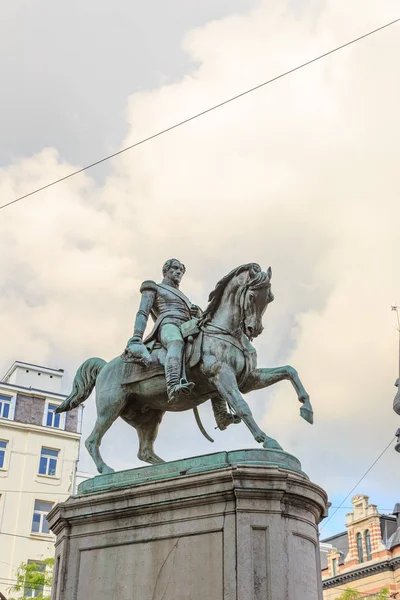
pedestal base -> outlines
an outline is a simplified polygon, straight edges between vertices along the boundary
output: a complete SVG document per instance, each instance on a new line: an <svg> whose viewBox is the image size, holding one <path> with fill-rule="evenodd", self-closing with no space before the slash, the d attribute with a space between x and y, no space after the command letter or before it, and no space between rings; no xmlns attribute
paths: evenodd
<svg viewBox="0 0 400 600"><path fill-rule="evenodd" d="M325 492L314 484L292 464L292 470L274 466L271 452L263 450L248 450L210 455L98 477L81 484L78 496L56 506L48 517L51 529L57 536L52 600L322 600L317 525L325 512L327 500Z"/></svg>

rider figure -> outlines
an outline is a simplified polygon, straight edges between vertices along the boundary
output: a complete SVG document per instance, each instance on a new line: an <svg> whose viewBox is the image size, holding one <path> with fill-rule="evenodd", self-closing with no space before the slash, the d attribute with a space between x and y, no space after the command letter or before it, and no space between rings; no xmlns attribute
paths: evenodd
<svg viewBox="0 0 400 600"><path fill-rule="evenodd" d="M183 365L184 343L180 328L183 323L202 315L199 307L192 304L189 300L179 289L179 285L186 270L185 266L177 259L168 259L162 267L163 280L159 285L150 280L142 283L140 290L142 295L139 309L136 316L133 336L127 343L126 356L147 366L152 361L145 345L153 341L158 341L167 351L165 367L167 390L169 402L175 402L181 394L189 394L194 386L193 382L188 382L182 375ZM153 329L143 343L143 336L150 313L155 322Z"/></svg>

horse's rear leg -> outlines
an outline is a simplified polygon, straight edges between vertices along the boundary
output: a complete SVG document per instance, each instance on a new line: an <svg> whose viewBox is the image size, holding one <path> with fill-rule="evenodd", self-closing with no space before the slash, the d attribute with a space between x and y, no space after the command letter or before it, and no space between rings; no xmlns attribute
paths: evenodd
<svg viewBox="0 0 400 600"><path fill-rule="evenodd" d="M153 409L145 412L141 417L140 422L136 422L135 426L138 434L139 442L138 458L143 461L153 464L165 462L154 452L154 443L158 433L158 429L164 414L164 411L160 410L153 410Z"/></svg>
<svg viewBox="0 0 400 600"><path fill-rule="evenodd" d="M85 445L90 455L94 461L98 470L102 474L112 473L115 471L105 463L99 450L102 438L120 414L120 413L124 404L124 399L109 399L98 393L96 400L97 408L97 419L94 428L85 443Z"/></svg>

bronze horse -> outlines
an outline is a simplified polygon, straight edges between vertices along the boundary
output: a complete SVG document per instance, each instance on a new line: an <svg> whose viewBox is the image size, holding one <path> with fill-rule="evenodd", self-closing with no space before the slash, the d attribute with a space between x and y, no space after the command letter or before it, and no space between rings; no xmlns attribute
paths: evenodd
<svg viewBox="0 0 400 600"><path fill-rule="evenodd" d="M105 433L119 416L136 429L139 439L138 459L151 463L164 462L155 454L153 446L165 411L178 412L193 409L208 400L218 398L226 402L233 414L245 423L256 441L263 444L263 448L282 450L281 446L259 428L242 394L267 387L285 379L290 380L297 393L301 405L300 414L309 423L313 423L313 413L309 398L295 369L290 366L271 368L256 368L256 352L250 341L262 333L262 318L269 303L274 299L271 289L271 268L264 273L256 263L250 263L233 270L218 283L209 298L209 303L198 324L202 337L200 358L197 364L190 369L190 380L196 384L191 394L180 398L178 402L173 404L168 403L164 373L151 377L147 376L144 367L135 364L139 376L134 383L123 384L126 364L120 355L108 363L100 358L92 358L85 361L76 373L71 394L58 408L57 412L71 410L87 399L96 384L97 419L93 430L86 442L86 447L101 474L114 472L102 459L99 448ZM163 350L155 349L152 355L152 361L158 361Z"/></svg>

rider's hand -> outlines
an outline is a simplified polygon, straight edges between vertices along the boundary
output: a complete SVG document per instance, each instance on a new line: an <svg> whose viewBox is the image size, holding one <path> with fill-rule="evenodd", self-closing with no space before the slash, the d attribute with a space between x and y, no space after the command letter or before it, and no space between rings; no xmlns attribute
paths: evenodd
<svg viewBox="0 0 400 600"><path fill-rule="evenodd" d="M199 318L201 316L202 312L200 308L196 305L192 305L190 310L191 316L195 318Z"/></svg>
<svg viewBox="0 0 400 600"><path fill-rule="evenodd" d="M147 349L144 345L140 337L134 336L128 340L127 346L122 356L125 362L135 362L140 364L146 367L152 363L150 354Z"/></svg>

